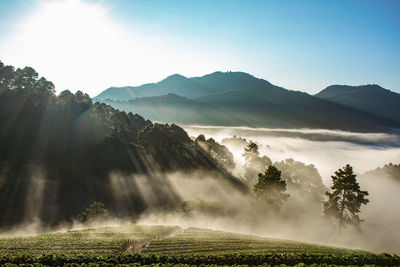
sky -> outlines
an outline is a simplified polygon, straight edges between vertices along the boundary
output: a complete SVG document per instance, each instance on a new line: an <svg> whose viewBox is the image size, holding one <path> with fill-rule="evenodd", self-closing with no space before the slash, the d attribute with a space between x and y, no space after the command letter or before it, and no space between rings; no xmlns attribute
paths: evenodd
<svg viewBox="0 0 400 267"><path fill-rule="evenodd" d="M332 84L347 84L352 85L377 84L400 94L400 0L337 0L333 1L311 0L201 0L163 1L157 0L0 0L0 59L4 64L19 67L29 66L54 83L58 92L68 89L74 92L80 90L94 96L111 86L140 85L144 83L156 82L176 73L189 77L200 76L217 71L243 71L282 87L314 94Z"/></svg>

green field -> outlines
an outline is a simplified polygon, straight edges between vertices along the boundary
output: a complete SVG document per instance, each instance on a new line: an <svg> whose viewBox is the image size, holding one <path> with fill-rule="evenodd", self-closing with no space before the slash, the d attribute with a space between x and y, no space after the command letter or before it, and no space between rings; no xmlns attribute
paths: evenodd
<svg viewBox="0 0 400 267"><path fill-rule="evenodd" d="M149 245L140 251L144 253L150 253L170 255L200 253L204 255L234 253L238 252L245 253L326 253L342 254L351 253L364 254L367 252L356 250L352 250L306 243L285 240L265 238L256 236L239 234L195 228L188 228L181 233L171 237L151 241Z"/></svg>
<svg viewBox="0 0 400 267"><path fill-rule="evenodd" d="M7 254L28 253L33 255L50 254L68 254L68 255L93 253L98 254L111 254L127 252L128 248L127 244L141 244L141 246L129 252L137 252L170 255L200 253L205 255L212 254L221 254L241 252L250 253L332 253L336 254L355 253L365 253L365 252L298 242L275 239L264 238L256 236L239 234L195 228L182 229L177 227L167 226L152 226L129 224L117 227L103 227L44 234L33 236L20 236L0 237L0 254Z"/></svg>
<svg viewBox="0 0 400 267"><path fill-rule="evenodd" d="M181 264L194 265L231 265L235 264L244 265L294 265L302 263L309 264L353 265L358 266L371 265L400 266L400 256L385 254L376 254L359 250L353 250L292 241L275 239L196 228L183 229L179 227L167 226L152 226L128 224L123 226L113 227L104 227L45 234L33 236L7 236L0 237L0 265L14 266L20 264L28 264L24 266L85 266L89 264L93 266L113 266L119 264L125 266L150 265L154 264L169 265Z"/></svg>
<svg viewBox="0 0 400 267"><path fill-rule="evenodd" d="M125 243L130 242L138 242L155 238L174 229L174 227L164 226L148 226L142 225L128 224L117 227L108 227L92 228L81 230L76 230L64 232L42 234L34 236L20 236L0 237L0 254L9 254L28 253L32 255L50 254L66 254L70 255L81 254L110 254L121 253Z"/></svg>

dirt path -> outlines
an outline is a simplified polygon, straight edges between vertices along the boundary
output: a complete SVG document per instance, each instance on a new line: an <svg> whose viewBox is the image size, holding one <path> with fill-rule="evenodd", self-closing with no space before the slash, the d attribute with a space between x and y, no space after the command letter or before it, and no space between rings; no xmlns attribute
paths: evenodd
<svg viewBox="0 0 400 267"><path fill-rule="evenodd" d="M153 238L143 240L139 241L128 241L124 243L121 249L123 252L130 253L138 253L144 248L148 246L149 246L150 242L152 241L174 236L183 233L184 231L182 228L177 226L170 230Z"/></svg>

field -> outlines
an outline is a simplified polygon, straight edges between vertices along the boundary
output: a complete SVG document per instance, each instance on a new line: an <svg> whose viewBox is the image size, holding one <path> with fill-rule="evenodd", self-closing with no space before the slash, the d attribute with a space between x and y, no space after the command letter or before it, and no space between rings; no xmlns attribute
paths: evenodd
<svg viewBox="0 0 400 267"><path fill-rule="evenodd" d="M177 235L161 239L151 241L148 246L142 249L141 252L146 253L173 255L199 253L206 255L225 254L238 252L251 254L260 253L327 253L340 254L353 253L362 254L367 252L326 246L285 240L265 238L251 235L246 235L195 228L189 228Z"/></svg>
<svg viewBox="0 0 400 267"><path fill-rule="evenodd" d="M28 253L32 255L51 254L66 254L70 255L83 254L113 254L123 252L123 245L130 242L139 242L152 239L162 235L174 229L174 227L162 226L148 226L142 225L128 224L117 227L107 227L93 228L63 232L45 234L41 234L36 236L20 236L0 237L0 254L11 254Z"/></svg>
<svg viewBox="0 0 400 267"><path fill-rule="evenodd" d="M0 237L0 265L29 264L36 266L71 266L92 264L94 266L113 266L117 264L126 264L131 266L156 264L167 265L183 264L196 265L222 265L229 264L260 265L264 264L277 265L285 264L293 266L300 263L311 264L330 264L363 266L368 264L392 266L400 266L400 256L385 254L376 254L364 251L339 248L285 240L274 239L195 228L183 229L179 227L165 226L152 226L129 224L117 227L104 227L45 234L34 236L18 236Z"/></svg>

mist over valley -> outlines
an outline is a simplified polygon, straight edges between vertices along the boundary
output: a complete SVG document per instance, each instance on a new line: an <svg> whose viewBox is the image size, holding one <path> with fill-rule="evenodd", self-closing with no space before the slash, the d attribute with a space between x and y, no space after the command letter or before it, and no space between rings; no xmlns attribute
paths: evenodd
<svg viewBox="0 0 400 267"><path fill-rule="evenodd" d="M351 1L225 1L212 1L33 0L29 1L0 1L0 169L0 266L367 266L400 266L400 75L399 3L389 0Z"/></svg>

